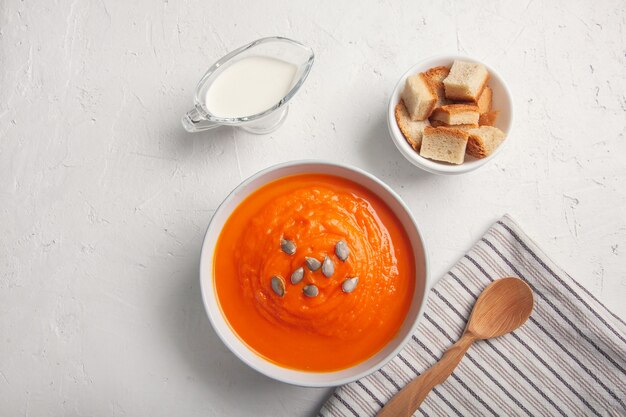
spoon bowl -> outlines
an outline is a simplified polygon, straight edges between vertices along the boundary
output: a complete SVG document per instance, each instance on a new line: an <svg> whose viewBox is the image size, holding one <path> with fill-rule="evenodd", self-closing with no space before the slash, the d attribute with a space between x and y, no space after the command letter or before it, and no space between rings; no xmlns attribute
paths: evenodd
<svg viewBox="0 0 626 417"><path fill-rule="evenodd" d="M467 331L477 339L486 339L498 337L513 331L522 325L528 318L532 311L534 303L532 292L528 284L517 278L510 277L497 280L484 289L475 304L467 326Z"/></svg>

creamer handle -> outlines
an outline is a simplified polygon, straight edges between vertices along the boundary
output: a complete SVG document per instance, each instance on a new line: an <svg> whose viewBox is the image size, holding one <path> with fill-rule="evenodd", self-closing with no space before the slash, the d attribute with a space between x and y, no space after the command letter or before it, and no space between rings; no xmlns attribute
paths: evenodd
<svg viewBox="0 0 626 417"><path fill-rule="evenodd" d="M220 124L209 121L204 118L200 113L196 106L192 109L183 116L181 120L182 124L186 131L191 132L198 132L215 128L221 125Z"/></svg>

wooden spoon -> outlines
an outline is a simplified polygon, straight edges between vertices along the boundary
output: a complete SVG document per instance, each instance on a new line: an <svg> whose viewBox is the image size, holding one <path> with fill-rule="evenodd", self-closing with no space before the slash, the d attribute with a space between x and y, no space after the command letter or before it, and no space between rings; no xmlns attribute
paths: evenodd
<svg viewBox="0 0 626 417"><path fill-rule="evenodd" d="M451 374L461 360L465 353L475 340L499 337L516 329L526 322L532 311L534 302L531 289L525 282L518 278L509 277L495 281L485 288L477 300L475 304L462 337L453 346L448 349L437 363L412 381L394 396L378 413L377 417L407 417L412 415L419 407L428 394L435 386L444 382Z"/></svg>

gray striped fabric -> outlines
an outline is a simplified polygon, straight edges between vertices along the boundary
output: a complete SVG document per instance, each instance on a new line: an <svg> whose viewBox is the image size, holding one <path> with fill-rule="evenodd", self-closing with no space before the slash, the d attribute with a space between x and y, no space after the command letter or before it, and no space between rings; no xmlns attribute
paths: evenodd
<svg viewBox="0 0 626 417"><path fill-rule="evenodd" d="M461 335L474 302L484 287L498 277L517 276L526 281L535 293L535 308L528 322L515 332L497 339L476 342L469 350L451 377L432 391L415 415L436 416L626 416L626 324L559 268L523 233L510 217L506 216L495 224L431 291L425 314L410 343L401 353L379 371L356 382L337 388L319 412L319 417L374 416L387 400L414 377L434 364Z"/></svg>

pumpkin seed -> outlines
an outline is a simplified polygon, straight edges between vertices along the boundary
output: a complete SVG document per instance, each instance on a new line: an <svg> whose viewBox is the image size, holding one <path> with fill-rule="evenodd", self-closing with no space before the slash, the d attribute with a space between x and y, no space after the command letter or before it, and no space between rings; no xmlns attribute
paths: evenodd
<svg viewBox="0 0 626 417"><path fill-rule="evenodd" d="M294 242L290 240L285 239L281 239L280 243L281 249L283 252L289 255L292 255L296 253L296 246Z"/></svg>
<svg viewBox="0 0 626 417"><path fill-rule="evenodd" d="M327 256L326 256L322 264L322 273L328 278L329 278L333 275L334 271L334 265L331 259Z"/></svg>
<svg viewBox="0 0 626 417"><path fill-rule="evenodd" d="M319 293L318 287L312 284L310 284L303 287L303 292L306 296L311 297L316 297Z"/></svg>
<svg viewBox="0 0 626 417"><path fill-rule="evenodd" d="M285 293L285 284L283 279L280 275L276 275L271 277L271 287L274 292L280 297L283 297Z"/></svg>
<svg viewBox="0 0 626 417"><path fill-rule="evenodd" d="M335 248L335 252L337 256L341 261L345 262L347 259L350 253L349 249L346 242L343 240L339 240L341 241L338 241Z"/></svg>
<svg viewBox="0 0 626 417"><path fill-rule="evenodd" d="M302 280L304 276L304 268L302 267L297 268L292 274L290 279L292 284L296 285L297 284L302 281Z"/></svg>
<svg viewBox="0 0 626 417"><path fill-rule="evenodd" d="M342 284L342 288L343 292L347 293L351 293L356 287L358 283L359 278L357 277L353 277L345 280Z"/></svg>
<svg viewBox="0 0 626 417"><path fill-rule="evenodd" d="M321 266L322 265L320 261L314 258L309 257L305 257L305 263L309 270L313 271L317 271Z"/></svg>

